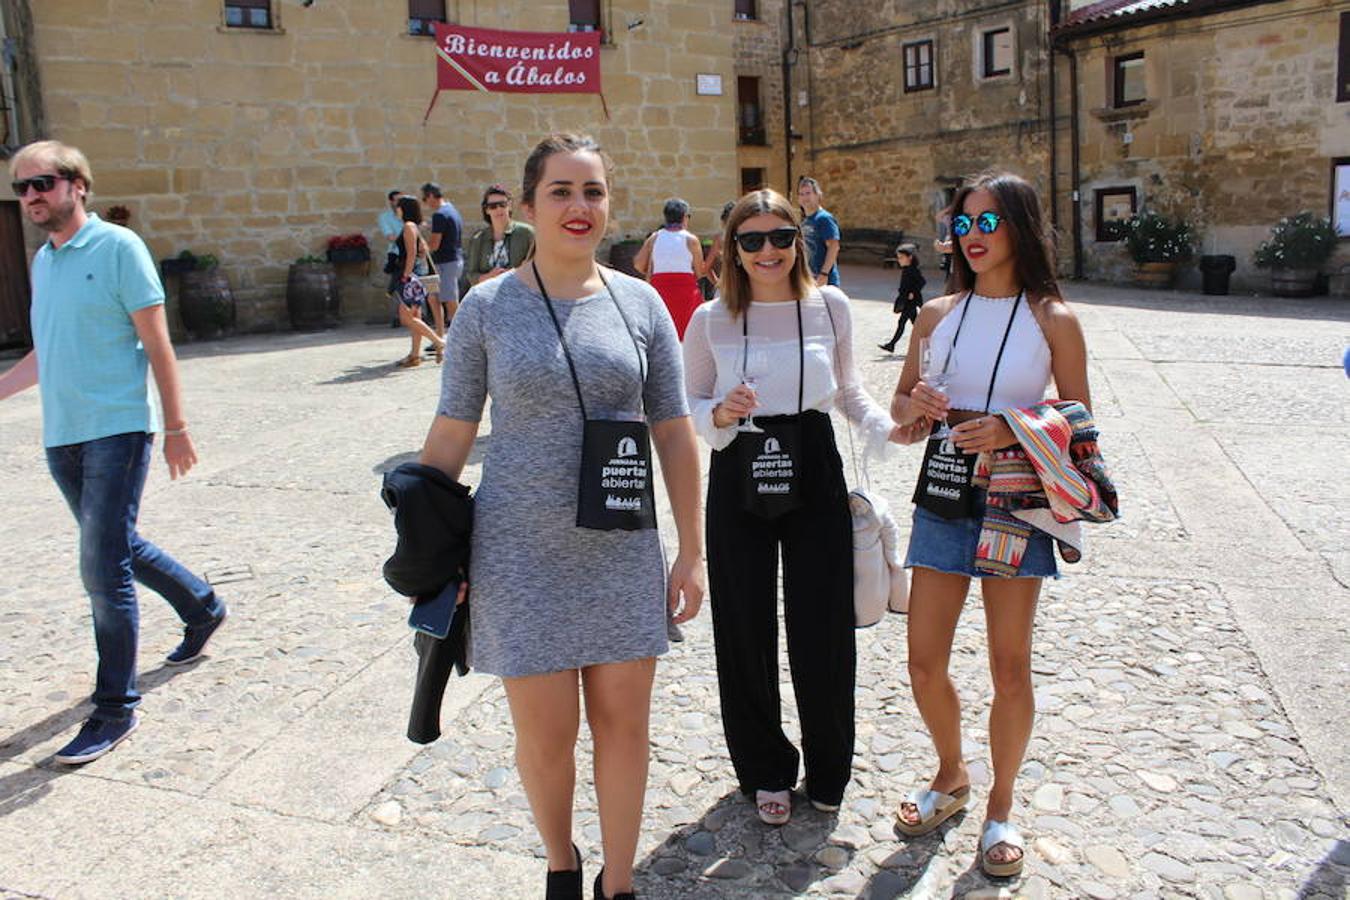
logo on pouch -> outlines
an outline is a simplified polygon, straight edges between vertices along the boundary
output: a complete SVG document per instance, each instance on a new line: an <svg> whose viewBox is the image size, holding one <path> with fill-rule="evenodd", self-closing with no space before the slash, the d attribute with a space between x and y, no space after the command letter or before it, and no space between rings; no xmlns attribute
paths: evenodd
<svg viewBox="0 0 1350 900"><path fill-rule="evenodd" d="M624 437L619 442L617 448L617 454L620 458L633 457L638 455L638 448L636 440L631 437Z"/></svg>
<svg viewBox="0 0 1350 900"><path fill-rule="evenodd" d="M954 455L957 453L957 449L950 437L943 439L939 451L942 455Z"/></svg>
<svg viewBox="0 0 1350 900"><path fill-rule="evenodd" d="M639 497L617 497L611 494L606 496L605 506L607 510L630 511L636 512L642 509L642 499Z"/></svg>
<svg viewBox="0 0 1350 900"><path fill-rule="evenodd" d="M765 455L781 453L781 446L779 440L773 437L768 437L765 441L763 451Z"/></svg>

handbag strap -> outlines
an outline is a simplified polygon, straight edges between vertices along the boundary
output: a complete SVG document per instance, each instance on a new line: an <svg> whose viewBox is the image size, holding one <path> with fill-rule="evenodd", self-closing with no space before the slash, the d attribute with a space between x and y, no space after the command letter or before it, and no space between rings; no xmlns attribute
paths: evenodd
<svg viewBox="0 0 1350 900"><path fill-rule="evenodd" d="M418 240L419 246L423 251L423 254L433 275L439 277L440 273L438 268L434 260L429 245L419 232Z"/></svg>
<svg viewBox="0 0 1350 900"><path fill-rule="evenodd" d="M845 418L845 423L854 475L855 484L861 483L870 490L870 475L865 464L860 468L854 442L852 423ZM839 358L839 340L836 324L827 299L822 292L821 297L829 320L834 341L832 356L837 379L841 388L844 381L842 367Z"/></svg>

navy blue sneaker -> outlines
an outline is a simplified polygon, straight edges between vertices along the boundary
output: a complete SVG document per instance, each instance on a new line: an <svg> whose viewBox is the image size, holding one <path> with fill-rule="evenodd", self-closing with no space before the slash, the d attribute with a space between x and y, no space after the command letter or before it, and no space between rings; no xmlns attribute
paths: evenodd
<svg viewBox="0 0 1350 900"><path fill-rule="evenodd" d="M197 627L189 626L185 628L183 641L165 659L166 664L175 666L187 664L201 656L207 643L225 620L229 610L222 608L221 614L212 622L206 625Z"/></svg>
<svg viewBox="0 0 1350 900"><path fill-rule="evenodd" d="M134 715L125 719L113 720L91 718L86 721L75 738L57 752L54 757L56 762L71 765L80 765L96 759L106 754L127 737L137 728L139 721Z"/></svg>

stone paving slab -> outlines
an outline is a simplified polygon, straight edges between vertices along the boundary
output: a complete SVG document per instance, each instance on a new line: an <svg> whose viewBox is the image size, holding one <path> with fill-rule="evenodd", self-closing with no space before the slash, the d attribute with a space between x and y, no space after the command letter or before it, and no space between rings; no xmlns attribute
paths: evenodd
<svg viewBox="0 0 1350 900"><path fill-rule="evenodd" d="M1347 822L1347 560L1344 483L1325 478L1348 439L1347 382L1322 357L1350 342L1350 308L1327 301L1275 301L1069 285L1089 338L1091 380L1108 459L1122 488L1123 521L1094 533L1087 560L1047 587L1036 643L1037 728L1019 786L1018 819L1031 842L1026 878L993 884L973 868L979 806L933 837L902 842L889 825L895 804L928 773L932 756L908 692L902 616L860 633L857 776L838 815L821 815L800 800L791 826L767 830L735 791L720 731L709 617L702 616L657 670L652 773L638 880L644 898L1033 896L1037 897L1344 897L1350 857ZM75 569L75 528L44 468L35 393L0 403L0 445L6 537L0 547L0 703L0 896L537 897L543 865L512 759L512 738L500 683L481 675L453 679L442 716L446 737L424 748L402 740L413 667L404 602L382 586L378 568L390 545L389 517L375 495L379 474L417 451L435 407L440 368L391 369L407 345L400 332L371 328L312 335L274 335L183 347L183 377L203 464L186 480L171 484L157 461L147 485L142 530L215 580L233 616L202 662L176 671L157 662L178 638L171 610L151 594L143 604L143 726L116 753L72 773L49 758L86 713L94 660L88 612ZM850 267L859 361L867 387L885 403L903 361L872 346L890 335L893 274ZM979 803L988 782L985 716L989 693L980 606L972 599L953 652ZM900 448L870 474L904 516L920 455ZM577 836L593 873L599 840L585 736L579 751ZM465 480L476 481L482 452L475 452Z"/></svg>

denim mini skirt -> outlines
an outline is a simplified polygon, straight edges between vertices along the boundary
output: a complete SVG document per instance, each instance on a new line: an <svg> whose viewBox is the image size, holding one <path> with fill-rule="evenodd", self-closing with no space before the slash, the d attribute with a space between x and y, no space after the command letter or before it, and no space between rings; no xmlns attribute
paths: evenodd
<svg viewBox="0 0 1350 900"><path fill-rule="evenodd" d="M978 578L1000 576L974 571L974 562L985 506L985 491L976 489L975 494L975 515L968 518L948 519L916 506L913 515L909 544L904 564L906 568L923 567L946 573ZM1015 577L1059 577L1053 539L1043 531L1033 530Z"/></svg>

